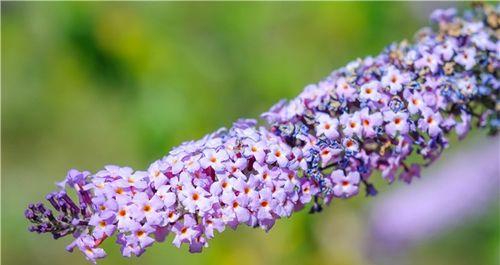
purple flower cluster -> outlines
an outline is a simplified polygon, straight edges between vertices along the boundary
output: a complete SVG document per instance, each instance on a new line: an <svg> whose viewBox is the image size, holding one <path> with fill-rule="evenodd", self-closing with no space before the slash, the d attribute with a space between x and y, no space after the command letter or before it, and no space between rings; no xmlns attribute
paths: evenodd
<svg viewBox="0 0 500 265"><path fill-rule="evenodd" d="M404 42L390 45L378 56L359 59L336 71L319 83L310 85L294 100L280 102L262 116L268 123L268 127L257 127L256 120L238 120L230 130L222 129L199 140L184 143L150 166L147 171L135 171L128 167L108 166L95 174L71 170L58 191L47 196L58 216L42 204L30 205L24 214L33 224L31 231L52 233L55 238L71 234L76 238L67 250L79 249L93 262L106 255L100 246L103 240L115 234L124 256L140 255L155 241L162 242L172 232L174 245L188 244L191 252L199 252L215 234L229 227L234 229L241 224L269 230L279 218L288 217L312 201L311 212L318 212L334 198L347 198L357 195L362 184L368 195L376 195L376 189L368 181L373 172L380 171L383 177L391 183L396 177L409 183L420 174L420 165L427 165L434 161L448 144L447 135L454 130L463 139L472 126L472 118L477 118L479 127L488 127L496 133L498 122L497 98L500 87L498 76L500 45L497 39L499 11L487 6L457 17L454 10L436 10L431 17L439 26L437 33L427 28L420 31L415 45ZM406 165L405 160L414 153L422 157L421 163ZM78 204L66 193L73 188L78 196Z"/></svg>

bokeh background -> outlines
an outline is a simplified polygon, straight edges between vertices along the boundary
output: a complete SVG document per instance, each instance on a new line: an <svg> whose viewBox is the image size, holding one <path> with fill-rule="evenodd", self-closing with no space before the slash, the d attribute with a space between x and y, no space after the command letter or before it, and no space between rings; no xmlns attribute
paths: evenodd
<svg viewBox="0 0 500 265"><path fill-rule="evenodd" d="M391 42L411 38L420 27L427 24L429 12L435 7L457 5L463 7L463 3L182 3L68 3L2 2L1 70L2 100L2 202L1 245L3 264L87 264L82 255L67 253L64 249L71 239L65 238L55 241L48 235L30 234L22 212L28 203L42 199L71 167L95 171L110 163L142 169L183 141L198 138L241 117L256 117L283 97L290 98L299 93L306 84L319 80L333 70L360 56L375 55ZM244 227L218 235L202 254L189 254L185 246L180 250L168 243L155 244L140 258L122 259L117 245L109 239L105 246L110 256L99 264L467 264L497 264L500 256L498 195L483 210L453 227L395 253L376 247L383 243L371 238L370 215L378 200L359 197L348 201L337 200L321 214L309 215L304 211L278 223L269 233ZM484 132L474 132L467 140L449 150L449 154L457 153L483 140ZM388 187L379 180L380 197L391 190L404 188L401 182ZM431 174L433 170L425 170L423 175ZM499 157L490 157L495 164Z"/></svg>

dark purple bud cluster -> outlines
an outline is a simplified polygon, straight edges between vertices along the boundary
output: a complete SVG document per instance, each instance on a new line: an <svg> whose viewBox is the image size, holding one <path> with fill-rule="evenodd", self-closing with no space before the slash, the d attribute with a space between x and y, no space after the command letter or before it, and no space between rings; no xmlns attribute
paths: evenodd
<svg viewBox="0 0 500 265"><path fill-rule="evenodd" d="M95 210L92 201L92 195L89 190L83 188L90 173L88 172L79 172L75 170L70 170L65 182L60 184L63 188L67 184L72 186L75 190L78 197L77 201L72 199L65 189L50 193L45 197L53 208L53 210L42 203L30 204L25 211L25 216L33 225L29 227L29 231L40 233L51 233L55 239L77 232L82 229L86 229L90 217Z"/></svg>

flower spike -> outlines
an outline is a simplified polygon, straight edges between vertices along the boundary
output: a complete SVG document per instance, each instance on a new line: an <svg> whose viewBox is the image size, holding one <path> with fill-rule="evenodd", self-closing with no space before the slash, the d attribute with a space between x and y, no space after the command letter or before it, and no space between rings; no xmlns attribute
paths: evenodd
<svg viewBox="0 0 500 265"><path fill-rule="evenodd" d="M448 145L448 136L453 132L463 139L472 127L488 128L493 135L497 132L499 111L498 98L500 84L498 77L500 46L498 41L499 9L481 5L460 18L453 9L434 11L430 18L439 28L434 32L428 28L419 31L414 45L407 42L391 44L378 56L359 59L336 71L318 83L307 86L299 96L289 101L281 101L261 116L268 124L259 128L255 120L239 120L229 129L222 129L199 140L184 143L150 165L147 171L135 171L129 167L109 166L94 174L71 169L58 190L45 197L53 209L41 203L29 205L24 214L32 224L30 231L52 234L56 238L72 235L75 239L68 247L69 252L77 248L92 262L107 255L99 244L115 234L124 257L139 256L153 243L164 241L168 233L173 233L173 244L178 247L188 243L190 252L200 252L216 234L229 227L234 229L242 224L270 230L278 219L289 216L311 203L310 213L319 212L335 198L349 198L364 190L367 196L375 196L378 190L369 182L372 173L379 171L388 182L399 179L409 183L421 175L420 168L434 162ZM412 153L421 156L421 163L407 164L406 160Z"/></svg>

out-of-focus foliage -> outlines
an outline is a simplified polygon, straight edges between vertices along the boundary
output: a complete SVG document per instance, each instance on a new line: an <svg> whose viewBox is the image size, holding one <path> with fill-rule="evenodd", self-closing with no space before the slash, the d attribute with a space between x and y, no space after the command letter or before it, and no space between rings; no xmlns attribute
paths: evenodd
<svg viewBox="0 0 500 265"><path fill-rule="evenodd" d="M374 55L390 42L412 37L414 32L428 21L425 4L393 3L38 3L8 3L2 2L2 259L5 264L87 264L80 254L68 254L63 249L70 239L53 240L47 235L38 236L28 232L23 210L28 202L40 200L71 167L95 171L109 163L132 166L140 170L183 141L197 138L222 126L229 126L238 117L256 117L281 98L296 96L306 84L319 80L332 70L359 56ZM167 243L154 245L139 259L123 259L116 245L108 240L106 247L110 256L100 264L377 264L367 253L368 222L365 211L371 201L361 197L347 202L338 200L320 215L309 215L304 211L278 223L270 233L244 227L218 235L209 248L201 254L189 254L186 248L179 250ZM407 264L468 264L472 261L482 264L493 263L498 257L498 212L478 220L478 224L451 231L436 243L430 242L405 254L413 260Z"/></svg>

